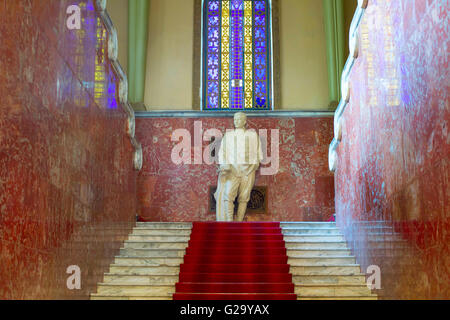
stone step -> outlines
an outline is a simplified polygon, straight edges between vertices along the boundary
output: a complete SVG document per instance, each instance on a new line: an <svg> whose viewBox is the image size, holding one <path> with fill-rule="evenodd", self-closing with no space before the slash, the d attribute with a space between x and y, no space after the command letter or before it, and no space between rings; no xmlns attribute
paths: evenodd
<svg viewBox="0 0 450 320"><path fill-rule="evenodd" d="M334 297L342 296L349 297L368 296L372 296L371 290L367 286L363 285L325 285L321 284L319 285L304 285L295 287L295 292L298 296L302 297L309 296L336 296Z"/></svg>
<svg viewBox="0 0 450 320"><path fill-rule="evenodd" d="M406 248L411 246L411 245L408 241L400 239L396 240L394 239L390 239L376 238L378 239L367 237L367 245L372 247L378 247L383 246L388 248L392 247L393 248L397 247L398 248Z"/></svg>
<svg viewBox="0 0 450 320"><path fill-rule="evenodd" d="M347 256L351 255L351 251L344 248L340 248L336 249L308 249L298 250L288 249L287 252L287 256L292 258L299 257L312 257L325 256L323 257L330 256Z"/></svg>
<svg viewBox="0 0 450 320"><path fill-rule="evenodd" d="M172 275L179 276L180 266L156 266L128 265L124 265L112 264L108 273L118 275L122 274L137 275Z"/></svg>
<svg viewBox="0 0 450 320"><path fill-rule="evenodd" d="M119 223L115 224L113 221L112 224L110 224L102 226L96 226L92 229L88 229L90 230L94 230L98 231L105 230L114 230L119 233L124 231L125 230L129 229L131 230L135 225L135 223L128 223L124 224Z"/></svg>
<svg viewBox="0 0 450 320"><path fill-rule="evenodd" d="M297 287L297 285L302 286L304 285L323 284L348 285L353 284L353 285L357 284L361 285L365 284L365 280L366 278L364 274L358 275L299 275L293 276L293 282Z"/></svg>
<svg viewBox="0 0 450 320"><path fill-rule="evenodd" d="M144 296L144 297L159 296L163 297L166 296L171 297L175 291L175 286L171 285L129 285L125 283L123 284L112 284L100 283L97 287L97 294L105 296L109 295L118 296L137 296L135 297Z"/></svg>
<svg viewBox="0 0 450 320"><path fill-rule="evenodd" d="M160 236L158 235L167 236L190 236L191 232L191 229L164 229L144 228L138 227L133 229L132 234L133 235L149 235Z"/></svg>
<svg viewBox="0 0 450 320"><path fill-rule="evenodd" d="M71 242L70 242L69 246L65 245L64 247L81 246L87 245L93 243L99 242L99 235L103 233L98 232L94 234L93 234L77 236L70 239ZM106 242L109 244L114 243L121 243L128 238L129 234L124 234L120 235L116 233L117 234L106 235L102 236L101 241Z"/></svg>
<svg viewBox="0 0 450 320"><path fill-rule="evenodd" d="M284 229L285 228L332 228L337 227L335 222L280 222L280 227Z"/></svg>
<svg viewBox="0 0 450 320"><path fill-rule="evenodd" d="M290 266L290 273L294 276L298 276L321 275L361 275L360 267L357 263L353 265L346 265L324 266Z"/></svg>
<svg viewBox="0 0 450 320"><path fill-rule="evenodd" d="M333 234L338 235L342 235L342 232L337 228L322 228L318 229L314 228L283 228L282 230L282 234L287 235L302 235L306 234L321 235Z"/></svg>
<svg viewBox="0 0 450 320"><path fill-rule="evenodd" d="M321 241L326 242L335 241L343 241L344 237L341 235L284 235L284 240L287 241L293 242L294 241L306 241L317 242Z"/></svg>
<svg viewBox="0 0 450 320"><path fill-rule="evenodd" d="M191 229L192 227L192 223L176 222L173 223L169 222L137 222L135 227L140 227L158 229Z"/></svg>
<svg viewBox="0 0 450 320"><path fill-rule="evenodd" d="M367 238L380 238L389 237L389 239L402 240L406 240L402 238L402 235L398 234L394 234L391 232L372 232L368 230L364 233L361 233L367 236Z"/></svg>
<svg viewBox="0 0 450 320"><path fill-rule="evenodd" d="M142 296L132 296L112 295L107 295L109 296L93 294L91 296L91 300L173 300L171 296L152 296L148 297Z"/></svg>
<svg viewBox="0 0 450 320"><path fill-rule="evenodd" d="M388 232L388 231L392 233L395 232L393 227L388 225L375 225L373 226L367 227L363 227L363 229L372 230L378 230L384 232Z"/></svg>
<svg viewBox="0 0 450 320"><path fill-rule="evenodd" d="M115 264L122 265L145 266L178 266L183 262L183 258L177 258L165 257L161 258L155 257L138 257L120 256L116 256L115 259Z"/></svg>
<svg viewBox="0 0 450 320"><path fill-rule="evenodd" d="M377 225L386 225L387 223L387 221L385 220L372 220L370 221L359 221L358 224L361 225L370 225L368 226Z"/></svg>
<svg viewBox="0 0 450 320"><path fill-rule="evenodd" d="M185 242L189 241L190 237L191 236L187 236L161 235L137 235L131 234L128 239L130 241L142 241L163 242Z"/></svg>
<svg viewBox="0 0 450 320"><path fill-rule="evenodd" d="M128 240L124 242L124 247L125 249L129 248L138 249L179 249L184 250L188 246L188 242L186 241L174 242L159 242L137 241L130 241Z"/></svg>
<svg viewBox="0 0 450 320"><path fill-rule="evenodd" d="M406 241L387 242L379 241L368 241L368 246L371 250L374 249L395 250L407 250L411 249L411 248L410 244Z"/></svg>
<svg viewBox="0 0 450 320"><path fill-rule="evenodd" d="M391 231L380 228L368 228L365 230L363 230L365 235L366 234L372 236L386 236L388 235L393 236L400 237L403 235L392 230Z"/></svg>
<svg viewBox="0 0 450 320"><path fill-rule="evenodd" d="M298 300L378 300L378 297L376 296L356 296L358 297L353 296L347 297L343 296L333 297L335 296L331 296L325 297L327 296L308 296L306 297L298 297L297 301Z"/></svg>
<svg viewBox="0 0 450 320"><path fill-rule="evenodd" d="M110 266L109 272L104 275L103 283L98 284L98 293L91 295L91 300L171 300L179 277L180 264L184 261L185 250L190 239L192 223L171 223L151 222L143 223L139 222L120 250L120 256L115 257L115 263ZM281 225L287 250L288 260L295 287L295 292L300 300L312 299L323 300L343 300L378 299L365 284L365 276L349 250L342 234L335 223L323 222L283 222Z"/></svg>
<svg viewBox="0 0 450 320"><path fill-rule="evenodd" d="M346 257L342 257L336 256L338 257L311 257L293 258L289 257L287 263L293 266L321 266L342 265L348 264L350 265L355 264L355 258L351 256Z"/></svg>
<svg viewBox="0 0 450 320"><path fill-rule="evenodd" d="M97 234L102 234L102 236L106 238L106 237L125 236L129 234L132 230L131 228L130 231L124 231L120 232L112 230L97 230L87 233L80 233L72 235L71 241L72 240L79 240L83 242L86 237L94 237L99 235Z"/></svg>
<svg viewBox="0 0 450 320"><path fill-rule="evenodd" d="M124 248L120 249L120 256L147 257L184 257L186 250L182 249L143 249L128 248Z"/></svg>
<svg viewBox="0 0 450 320"><path fill-rule="evenodd" d="M285 245L288 250L314 249L320 250L325 249L347 249L347 245L345 241L332 241L328 242L318 241L313 242L309 241L287 241L286 240Z"/></svg>
<svg viewBox="0 0 450 320"><path fill-rule="evenodd" d="M103 283L108 283L115 284L119 283L134 284L163 285L175 285L179 279L179 275L145 275L123 274L117 274L105 273Z"/></svg>

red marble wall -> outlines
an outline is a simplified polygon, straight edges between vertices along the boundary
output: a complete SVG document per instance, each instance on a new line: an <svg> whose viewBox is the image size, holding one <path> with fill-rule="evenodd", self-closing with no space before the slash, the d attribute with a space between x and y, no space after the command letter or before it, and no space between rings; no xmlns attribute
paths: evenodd
<svg viewBox="0 0 450 320"><path fill-rule="evenodd" d="M266 118L248 117L248 128L268 130L268 156L271 156L271 129L279 129L279 171L273 175L261 175L258 170L255 186L268 186L268 214L247 214L247 220L294 221L319 221L328 220L334 213L334 178L327 166L328 144L332 137L332 117L312 118ZM171 141L172 132L176 129L187 129L190 133L194 145L194 123L201 120L203 132L214 127L224 133L233 127L233 119L212 117L202 118L138 118L136 120L136 135L143 147L144 161L143 168L138 177L138 199L139 213L144 219L152 221L208 221L215 220L215 212L209 212L208 201L209 186L217 185L217 165L199 164L174 164L171 160L172 149L178 142ZM204 150L209 144L209 140L203 143ZM191 156L194 160L194 151Z"/></svg>
<svg viewBox="0 0 450 320"><path fill-rule="evenodd" d="M381 269L381 297L392 299L417 299L450 298L450 257L449 246L450 240L449 129L450 114L448 100L449 85L448 46L448 2L439 0L397 0L393 1L370 0L360 27L360 53L350 77L351 97L342 119L343 129L342 141L337 148L338 158L335 175L336 195L336 217L338 225L344 230L349 243L364 271L368 265L378 265Z"/></svg>
<svg viewBox="0 0 450 320"><path fill-rule="evenodd" d="M126 132L127 115L116 100L117 80L106 57L106 30L98 23L93 1L43 0L0 0L0 244L0 299L23 299L88 298L134 223L136 208L136 174L132 167L133 148ZM77 3L82 9L82 29L78 31L66 29L66 7ZM66 267L77 264L81 269L81 290L68 290L66 286ZM95 66L105 78L94 79ZM97 30L103 38L96 40Z"/></svg>

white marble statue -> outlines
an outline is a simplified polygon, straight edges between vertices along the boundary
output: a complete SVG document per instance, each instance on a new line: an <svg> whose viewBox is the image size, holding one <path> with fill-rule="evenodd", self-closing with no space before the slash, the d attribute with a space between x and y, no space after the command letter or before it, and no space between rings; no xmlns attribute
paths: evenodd
<svg viewBox="0 0 450 320"><path fill-rule="evenodd" d="M221 142L219 152L219 173L217 190L214 195L216 200L216 217L217 221L234 221L234 201L238 195L238 208L236 221L243 221L250 196L255 180L255 173L258 168L263 156L260 140L258 135L254 129L246 129L247 116L243 112L239 112L234 115L234 121L235 129L226 132Z"/></svg>

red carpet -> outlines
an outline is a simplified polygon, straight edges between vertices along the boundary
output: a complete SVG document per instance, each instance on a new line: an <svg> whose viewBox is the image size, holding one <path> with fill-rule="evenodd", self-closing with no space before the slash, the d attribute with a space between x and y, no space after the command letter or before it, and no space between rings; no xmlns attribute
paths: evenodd
<svg viewBox="0 0 450 320"><path fill-rule="evenodd" d="M173 296L174 300L296 300L292 276L289 272L288 258L279 222L246 222L242 223L228 222L206 222L204 223L194 223L189 243L183 263L180 267L179 281L176 285L176 292Z"/></svg>

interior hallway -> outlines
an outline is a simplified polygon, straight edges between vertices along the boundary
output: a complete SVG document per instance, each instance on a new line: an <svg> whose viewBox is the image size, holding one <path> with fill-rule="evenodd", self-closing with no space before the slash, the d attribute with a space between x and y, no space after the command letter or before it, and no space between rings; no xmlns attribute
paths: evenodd
<svg viewBox="0 0 450 320"><path fill-rule="evenodd" d="M150 222L208 222L216 219L209 202L210 188L216 184L216 168L208 165L177 166L169 160L174 143L170 135L174 129L183 128L194 134L197 121L202 121L203 129L216 128L223 130L232 126L230 115L204 114L195 98L197 63L191 54L195 45L195 26L191 26L193 37L187 43L188 63L177 61L187 69L179 71L178 93L171 97L166 91L173 80L169 72L161 76L143 72L148 87L137 102L129 100L130 83L119 59L121 45L103 1L0 0L0 214L0 299L88 299L97 292L136 226L137 217ZM347 254L353 256L361 277L373 264L381 269L381 288L373 291L380 299L450 299L449 145L448 2L439 0L355 1L348 25L350 29L348 56L336 101L329 96L327 61L322 6L318 1L280 0L280 23L279 104L271 111L249 117L250 128L279 130L280 153L278 174L257 177L256 185L268 188L266 213L248 213L247 222L326 222L336 217L336 225L344 240ZM67 7L75 3L82 9L83 30L67 30ZM73 264L81 269L82 287L78 290L68 290L66 269ZM309 37L305 25L291 25L297 14L311 13L316 34L323 34L322 38ZM164 63L155 48L148 50L148 67ZM148 29L153 32L165 24L154 19ZM194 22L195 6L191 7L186 21ZM310 42L304 47L296 42L297 38ZM163 3L153 0L150 10ZM164 39L155 38L165 51Z"/></svg>

